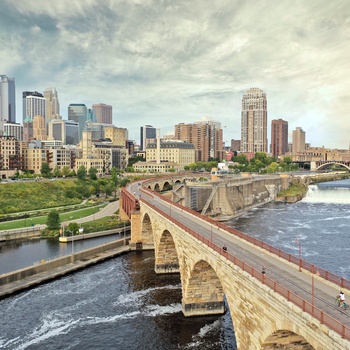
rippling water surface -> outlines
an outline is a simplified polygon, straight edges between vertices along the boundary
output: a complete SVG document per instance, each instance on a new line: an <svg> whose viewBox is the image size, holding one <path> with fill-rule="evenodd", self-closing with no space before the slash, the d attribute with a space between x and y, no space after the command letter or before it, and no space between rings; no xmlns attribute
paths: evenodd
<svg viewBox="0 0 350 350"><path fill-rule="evenodd" d="M0 349L97 349L208 350L236 350L233 326L229 313L221 316L186 318L181 313L181 288L179 275L155 275L154 270L154 252L133 252L0 301L1 328L0 341ZM299 246L295 240L301 241L301 254L304 259L349 279L350 277L350 248L349 244L350 204L349 180L340 183L344 189L333 189L325 184L312 190L304 200L295 204L271 203L251 211L227 223L232 226L259 239L298 256Z"/></svg>
<svg viewBox="0 0 350 350"><path fill-rule="evenodd" d="M103 263L1 301L0 306L1 322L0 349L160 349L228 349L236 349L231 319L229 315L192 318L184 318L181 309L181 286L178 274L165 276L154 274L154 252L146 252L139 253L134 252Z"/></svg>

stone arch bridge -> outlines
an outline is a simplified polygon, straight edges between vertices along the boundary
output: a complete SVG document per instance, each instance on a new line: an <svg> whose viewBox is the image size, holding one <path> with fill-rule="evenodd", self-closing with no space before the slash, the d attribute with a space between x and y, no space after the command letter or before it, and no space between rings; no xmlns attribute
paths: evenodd
<svg viewBox="0 0 350 350"><path fill-rule="evenodd" d="M236 231L170 201L154 192L140 189L136 196L143 195L138 201L138 206L129 211L131 222L131 249L155 249L155 273L179 273L182 287L182 308L184 316L197 316L230 312L235 329L235 333L238 349L324 349L350 349L350 338L349 319L335 308L333 300L340 287L350 289L350 282L317 267L317 275L314 266ZM122 196L121 214L125 217L128 199L124 197L128 191L124 190ZM267 272L263 275L261 267L267 265ZM227 245L227 252L222 249L223 244ZM306 291L311 291L311 276L312 278L312 295ZM324 303L327 299L331 300L331 304Z"/></svg>

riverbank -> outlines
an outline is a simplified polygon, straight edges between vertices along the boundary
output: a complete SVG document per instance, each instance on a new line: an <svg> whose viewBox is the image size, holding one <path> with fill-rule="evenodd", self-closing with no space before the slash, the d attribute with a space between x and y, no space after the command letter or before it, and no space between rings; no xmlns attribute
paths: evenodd
<svg viewBox="0 0 350 350"><path fill-rule="evenodd" d="M0 299L29 288L31 288L70 273L77 271L86 267L103 261L125 253L130 251L130 248L128 244L130 238L128 237L125 242L121 239L92 248L88 249L66 256L47 261L18 270L7 273L0 276Z"/></svg>

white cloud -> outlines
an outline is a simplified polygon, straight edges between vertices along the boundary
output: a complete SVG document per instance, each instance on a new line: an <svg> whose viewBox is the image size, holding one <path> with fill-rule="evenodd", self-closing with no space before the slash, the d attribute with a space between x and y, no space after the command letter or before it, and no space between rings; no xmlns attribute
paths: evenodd
<svg viewBox="0 0 350 350"><path fill-rule="evenodd" d="M346 0L331 2L325 0L264 2L252 0L185 1L136 1L61 0L56 2L41 0L16 2L7 0L0 3L0 12L6 13L0 24L0 58L2 74L15 77L18 91L18 121L21 121L21 92L25 90L43 90L49 86L55 86L58 92L64 117L70 103L81 102L89 106L93 103L103 102L113 105L115 124L130 129L130 135L138 139L140 125L150 124L168 131L177 123L195 121L208 114L225 125L225 140L240 139L240 107L242 94L250 87L260 87L267 93L269 122L276 118L288 119L290 131L300 125L306 132L306 138L316 146L347 148L350 138L350 101L349 97L350 73L348 50L350 35L350 11Z"/></svg>

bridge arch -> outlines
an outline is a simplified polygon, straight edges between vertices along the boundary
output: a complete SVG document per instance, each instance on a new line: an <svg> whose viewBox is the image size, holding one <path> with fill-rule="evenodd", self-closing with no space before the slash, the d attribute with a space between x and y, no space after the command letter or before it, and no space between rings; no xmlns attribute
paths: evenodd
<svg viewBox="0 0 350 350"><path fill-rule="evenodd" d="M309 350L313 350L315 349L312 345L308 343L304 337L293 332L288 330L279 330L270 335L266 339L263 343L261 348L262 350L283 349L292 349Z"/></svg>
<svg viewBox="0 0 350 350"><path fill-rule="evenodd" d="M176 248L174 240L172 234L168 230L164 230L160 237L159 241L155 243L155 273L179 273L179 262Z"/></svg>
<svg viewBox="0 0 350 350"><path fill-rule="evenodd" d="M339 162L332 161L328 161L328 162L322 164L317 167L316 170L321 170L325 169L330 165L337 165L345 168L350 171L350 167L346 164Z"/></svg>
<svg viewBox="0 0 350 350"><path fill-rule="evenodd" d="M194 266L190 272L190 275L183 287L182 299L183 311L185 316L193 316L207 314L217 314L224 313L224 294L222 285L215 271L208 262L204 260L199 260Z"/></svg>
<svg viewBox="0 0 350 350"><path fill-rule="evenodd" d="M142 226L142 239L146 241L147 242L151 240L153 240L153 230L151 221L150 217L146 212L144 216L143 215Z"/></svg>
<svg viewBox="0 0 350 350"><path fill-rule="evenodd" d="M162 191L168 191L172 189L172 186L170 182L169 181L165 181L167 182L164 182Z"/></svg>

